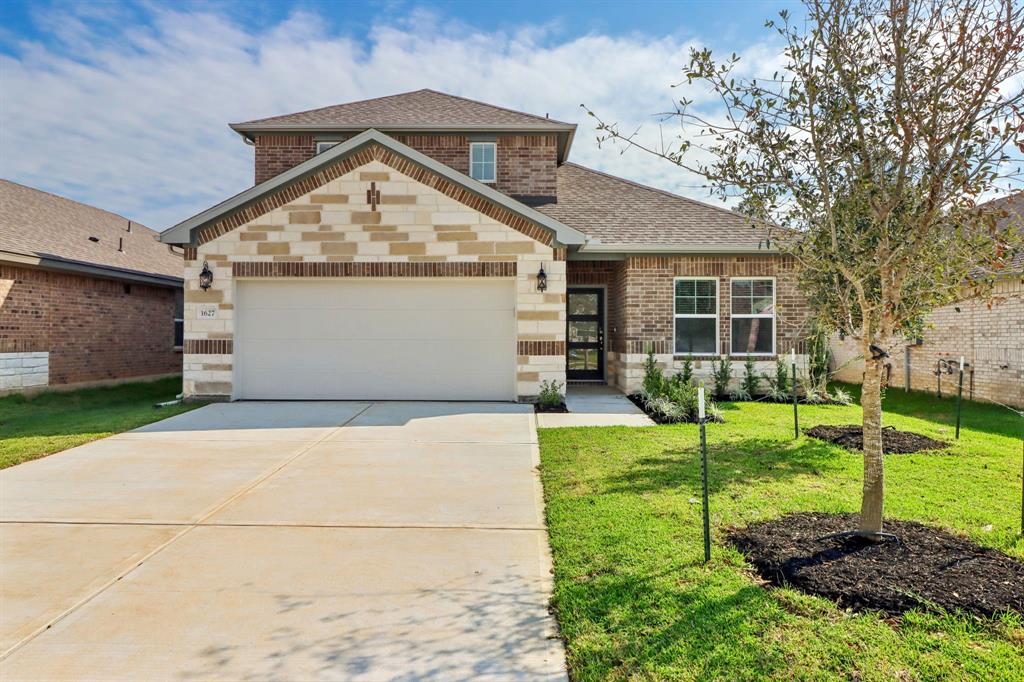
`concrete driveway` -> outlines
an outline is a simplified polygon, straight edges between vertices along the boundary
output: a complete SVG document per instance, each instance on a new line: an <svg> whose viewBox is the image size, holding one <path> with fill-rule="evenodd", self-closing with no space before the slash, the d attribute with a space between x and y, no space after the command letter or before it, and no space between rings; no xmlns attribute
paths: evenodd
<svg viewBox="0 0 1024 682"><path fill-rule="evenodd" d="M565 679L564 655L547 605L552 584L540 488L534 414L529 406L483 403L253 403L214 405L0 472L0 677L4 679L326 679Z"/></svg>

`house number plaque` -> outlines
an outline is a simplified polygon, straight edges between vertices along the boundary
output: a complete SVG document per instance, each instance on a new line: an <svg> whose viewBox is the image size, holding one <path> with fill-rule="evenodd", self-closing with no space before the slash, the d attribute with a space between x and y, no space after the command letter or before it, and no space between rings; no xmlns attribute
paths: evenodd
<svg viewBox="0 0 1024 682"><path fill-rule="evenodd" d="M198 313L198 319L204 320L217 319L218 307L215 305L199 306Z"/></svg>

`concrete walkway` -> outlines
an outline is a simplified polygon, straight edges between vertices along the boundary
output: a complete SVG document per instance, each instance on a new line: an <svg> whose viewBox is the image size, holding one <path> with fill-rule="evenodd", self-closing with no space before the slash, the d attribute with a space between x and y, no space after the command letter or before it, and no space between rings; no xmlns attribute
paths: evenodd
<svg viewBox="0 0 1024 682"><path fill-rule="evenodd" d="M547 606L551 591L550 563L542 505L534 418L530 406L482 403L285 403L216 404L0 472L0 680L125 679L264 679L349 680L426 679L565 680L564 654Z"/></svg>
<svg viewBox="0 0 1024 682"><path fill-rule="evenodd" d="M605 385L573 385L568 387L566 395L566 406L569 413L538 413L538 426L544 428L607 426L653 426L654 422L619 390Z"/></svg>

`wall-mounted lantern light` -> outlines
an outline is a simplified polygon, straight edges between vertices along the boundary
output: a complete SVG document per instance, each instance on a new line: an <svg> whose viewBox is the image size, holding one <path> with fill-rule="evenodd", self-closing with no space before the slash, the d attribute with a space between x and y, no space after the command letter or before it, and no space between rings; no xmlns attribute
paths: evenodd
<svg viewBox="0 0 1024 682"><path fill-rule="evenodd" d="M537 275L537 291L542 292L546 291L547 287L547 275L542 264Z"/></svg>
<svg viewBox="0 0 1024 682"><path fill-rule="evenodd" d="M199 275L199 285L202 290L206 291L211 287L213 279L213 274L205 260L202 269Z"/></svg>

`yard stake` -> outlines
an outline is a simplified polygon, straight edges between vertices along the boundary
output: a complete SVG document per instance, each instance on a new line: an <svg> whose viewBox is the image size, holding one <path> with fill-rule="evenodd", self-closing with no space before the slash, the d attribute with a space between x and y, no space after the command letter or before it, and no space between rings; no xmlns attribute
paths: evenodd
<svg viewBox="0 0 1024 682"><path fill-rule="evenodd" d="M794 437L799 439L798 411L797 380L797 373L795 347L791 351L792 383L792 394L794 417Z"/></svg>
<svg viewBox="0 0 1024 682"><path fill-rule="evenodd" d="M698 401L702 481L703 507L703 524L704 558L704 564L710 562L710 529L709 506L708 471L706 432L705 403L704 388L703 383L698 387Z"/></svg>
<svg viewBox="0 0 1024 682"><path fill-rule="evenodd" d="M964 356L960 356L959 367L959 376L956 409L956 422L955 439L959 439L961 423L962 396L964 373Z"/></svg>

